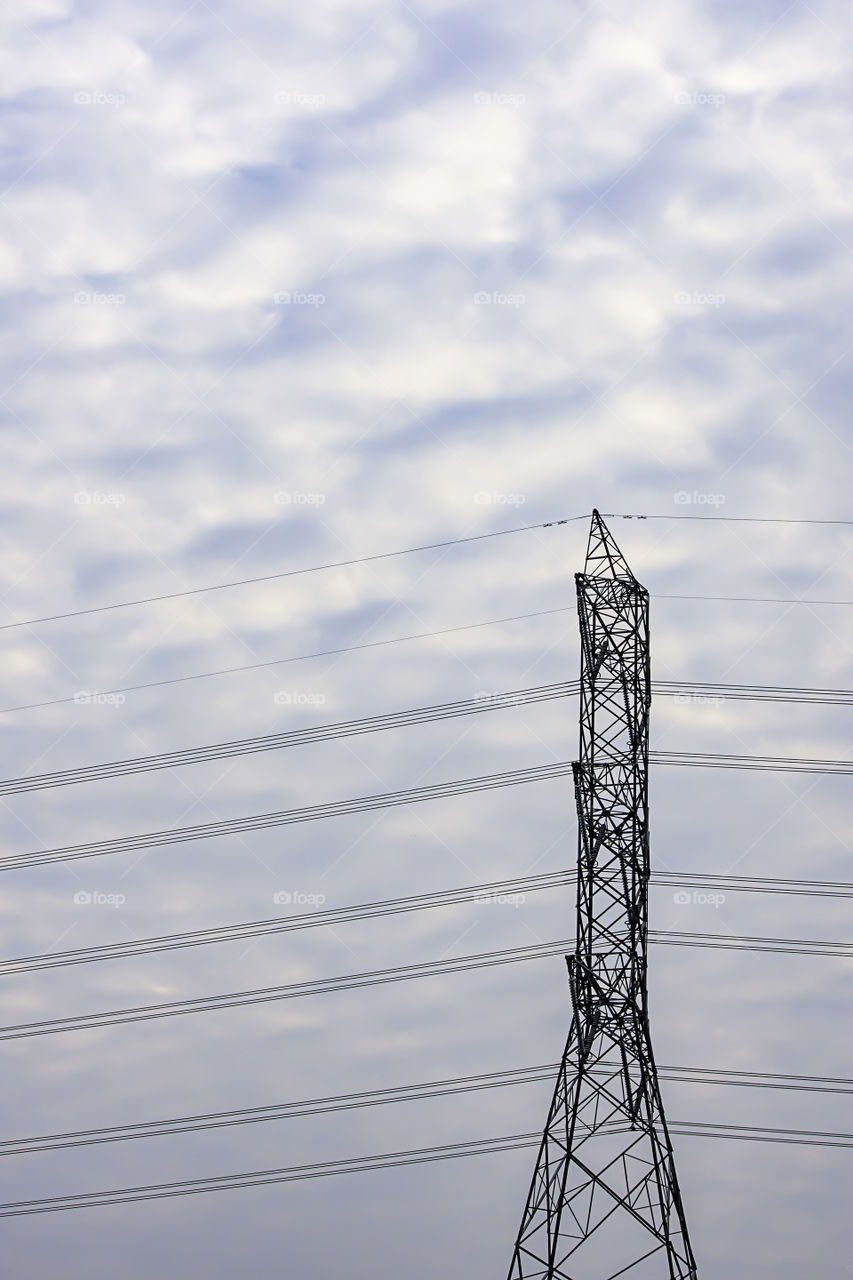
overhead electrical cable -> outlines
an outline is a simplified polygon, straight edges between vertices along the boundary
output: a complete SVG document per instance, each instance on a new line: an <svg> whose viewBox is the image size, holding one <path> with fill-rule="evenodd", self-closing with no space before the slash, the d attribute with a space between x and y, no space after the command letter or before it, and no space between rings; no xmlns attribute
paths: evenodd
<svg viewBox="0 0 853 1280"><path fill-rule="evenodd" d="M571 939L438 960L247 990L37 1021L0 1027L0 1042L164 1018L331 993L544 958L557 954L565 954L574 944ZM715 934L693 934L654 930L649 935L651 942L657 944L748 951L853 958L853 943Z"/></svg>
<svg viewBox="0 0 853 1280"><path fill-rule="evenodd" d="M703 767L780 772L813 773L832 775L847 775L853 773L853 761L849 760L780 757L716 753L682 752L652 750L649 754L650 762L659 765L673 765L683 767Z"/></svg>
<svg viewBox="0 0 853 1280"><path fill-rule="evenodd" d="M402 556L479 542L515 534L559 526L588 518L588 513L571 517L524 525L399 549L350 558L318 565L301 567L262 575L159 594L0 624L0 631L36 625L199 595L341 568L346 568Z"/></svg>
<svg viewBox="0 0 853 1280"><path fill-rule="evenodd" d="M371 812L381 809L517 785L565 776L572 771L571 761L548 764L402 790L318 804L301 808L247 816L184 827L144 833L0 858L0 871L67 861L169 845L254 830L265 829L347 814Z"/></svg>
<svg viewBox="0 0 853 1280"><path fill-rule="evenodd" d="M520 533L552 528L588 519L590 512L578 515L523 525L372 554L311 566L307 566L239 579L99 605L0 624L0 631L32 626L184 598L341 568L345 568L402 556L479 542ZM648 520L675 520L716 521L728 523L759 523L850 526L853 520L833 520L679 514L628 514L610 513L609 518ZM792 598L784 603L853 603L838 601L809 601Z"/></svg>
<svg viewBox="0 0 853 1280"><path fill-rule="evenodd" d="M0 977L33 971L126 958L219 943L238 942L246 939L450 906L471 902L522 899L529 894L563 887L576 881L576 872L565 870L392 899L269 918L75 949L23 956L0 961ZM853 883L795 880L766 877L716 876L692 872L652 872L652 883L660 887L674 887L682 891L766 893L831 898L853 898Z"/></svg>
<svg viewBox="0 0 853 1280"><path fill-rule="evenodd" d="M381 1169L515 1150L540 1145L542 1135L538 1132L470 1140L449 1144L285 1167L128 1187L0 1203L0 1218L55 1212L213 1192ZM847 1133L705 1123L673 1120L669 1125L671 1131L680 1135L777 1142L798 1145L846 1148L853 1147L853 1134ZM625 1130L614 1124L607 1131L615 1134Z"/></svg>
<svg viewBox="0 0 853 1280"><path fill-rule="evenodd" d="M0 871L43 865L170 845L356 813L371 812L382 809L562 777L572 773L572 761L558 761L548 764L523 768L396 791L321 803L301 808L250 815L183 827L148 832L8 856L0 858ZM653 751L649 757L654 764L844 775L853 773L853 761L806 759Z"/></svg>
<svg viewBox="0 0 853 1280"><path fill-rule="evenodd" d="M490 711L536 704L579 695L580 681L575 679L510 691L478 694L471 698L325 724L317 724L285 731L89 765L0 781L0 796L127 776L254 754L324 741L475 715ZM853 706L853 691L790 689L754 686L712 685L672 681L653 686L656 692L678 699L708 701L731 699L814 703ZM737 756L722 759L764 761L772 758ZM680 758L694 753L665 753ZM658 754L652 757L665 764Z"/></svg>
<svg viewBox="0 0 853 1280"><path fill-rule="evenodd" d="M336 656L429 638L439 637L455 633L568 612L576 613L574 605L554 608L423 632L297 655L159 680L86 693L85 698L105 697L240 673L332 656ZM78 702L80 693L54 699L2 708L0 715Z"/></svg>
<svg viewBox="0 0 853 1280"><path fill-rule="evenodd" d="M344 1094L224 1111L181 1116L84 1130L43 1134L0 1141L0 1156L37 1153L61 1149L128 1141L301 1117L431 1099L538 1082L551 1082L559 1064L546 1064L429 1081L410 1085L385 1087ZM829 1094L853 1095L853 1079L787 1075L779 1073L742 1072L710 1068L660 1067L660 1077L666 1081L716 1086L744 1087ZM592 1073L606 1078L607 1072L596 1065Z"/></svg>
<svg viewBox="0 0 853 1280"><path fill-rule="evenodd" d="M0 796L131 775L215 760L235 758L240 756L403 727L437 722L506 708L539 703L576 695L581 684L577 680L532 687L503 694L489 694L392 713L369 716L347 721L309 726L251 738L239 739L180 750L0 781Z"/></svg>

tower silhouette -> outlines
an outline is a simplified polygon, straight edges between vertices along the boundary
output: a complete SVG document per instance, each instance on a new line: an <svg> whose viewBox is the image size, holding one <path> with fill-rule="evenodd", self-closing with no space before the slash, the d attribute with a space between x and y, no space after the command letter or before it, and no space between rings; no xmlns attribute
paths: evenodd
<svg viewBox="0 0 853 1280"><path fill-rule="evenodd" d="M579 830L576 947L567 959L572 1006L571 1024L510 1268L508 1280L696 1280L696 1266L689 1241L651 1044L647 992L649 843L647 774L650 677L648 592L634 577L599 513L594 510L584 573L576 575L581 651L580 759L573 767Z"/></svg>

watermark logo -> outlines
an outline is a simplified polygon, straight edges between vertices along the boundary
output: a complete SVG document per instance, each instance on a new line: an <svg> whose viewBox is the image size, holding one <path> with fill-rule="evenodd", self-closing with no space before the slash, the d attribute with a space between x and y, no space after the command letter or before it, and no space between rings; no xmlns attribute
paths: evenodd
<svg viewBox="0 0 853 1280"><path fill-rule="evenodd" d="M73 100L75 105L86 105L120 107L127 103L126 95L119 93L113 93L97 90L81 90L74 93Z"/></svg>
<svg viewBox="0 0 853 1280"><path fill-rule="evenodd" d="M294 291L280 291L274 294L274 304L279 305L306 306L318 308L326 303L326 296L321 293Z"/></svg>
<svg viewBox="0 0 853 1280"><path fill-rule="evenodd" d="M673 496L673 502L677 505L690 505L720 507L726 503L725 494L681 491L677 491Z"/></svg>
<svg viewBox="0 0 853 1280"><path fill-rule="evenodd" d="M111 306L116 307L124 305L126 301L126 296L122 294L103 293L96 291L81 290L74 293L74 305Z"/></svg>
<svg viewBox="0 0 853 1280"><path fill-rule="evenodd" d="M279 90L274 95L274 102L278 105L288 105L316 109L326 104L326 97L323 93L286 90Z"/></svg>
<svg viewBox="0 0 853 1280"><path fill-rule="evenodd" d="M118 707L124 705L126 698L123 693L104 693L80 691L74 694L73 698L75 705L104 706Z"/></svg>
<svg viewBox="0 0 853 1280"><path fill-rule="evenodd" d="M117 908L125 904L127 900L126 895L96 891L79 890L73 894L73 904L80 906L111 906Z"/></svg>
<svg viewBox="0 0 853 1280"><path fill-rule="evenodd" d="M273 701L275 705L292 706L303 706L320 707L326 703L326 696L322 693L291 690L281 690L273 693Z"/></svg>
<svg viewBox="0 0 853 1280"><path fill-rule="evenodd" d="M519 507L526 502L526 495L499 491L479 491L473 495L473 500L476 505L491 505Z"/></svg>
<svg viewBox="0 0 853 1280"><path fill-rule="evenodd" d="M273 496L273 500L276 505L313 506L317 507L325 504L327 496L323 493L313 493L297 491L278 491Z"/></svg>
<svg viewBox="0 0 853 1280"><path fill-rule="evenodd" d="M709 106L718 110L726 101L726 95L722 93L715 93L703 91L679 91L674 95L673 102L679 106Z"/></svg>
<svg viewBox="0 0 853 1280"><path fill-rule="evenodd" d="M521 705L525 700L523 694L509 694L498 691L478 691L474 696L474 701L481 704L486 703L490 703L501 706L510 706Z"/></svg>
<svg viewBox="0 0 853 1280"><path fill-rule="evenodd" d="M74 504L78 506L109 506L120 507L126 503L126 495L121 493L107 493L96 491L78 491L73 496Z"/></svg>
<svg viewBox="0 0 853 1280"><path fill-rule="evenodd" d="M326 904L327 898L323 893L312 893L301 891L280 890L273 894L273 901L276 906L302 906L321 907Z"/></svg>
<svg viewBox="0 0 853 1280"><path fill-rule="evenodd" d="M697 706L720 707L724 705L726 701L726 697L722 695L714 695L698 693L678 693L674 695L674 702L683 705Z"/></svg>
<svg viewBox="0 0 853 1280"><path fill-rule="evenodd" d="M701 306L718 308L726 303L726 295L722 293L707 292L696 290L691 291L681 290L673 294L673 301L680 306Z"/></svg>
<svg viewBox="0 0 853 1280"><path fill-rule="evenodd" d="M476 105L486 105L517 108L525 104L526 96L523 92L487 91L479 91L473 94L473 100Z"/></svg>
<svg viewBox="0 0 853 1280"><path fill-rule="evenodd" d="M514 293L497 291L478 291L473 296L474 304L480 306L508 306L517 309L526 303L526 295L519 293Z"/></svg>
<svg viewBox="0 0 853 1280"><path fill-rule="evenodd" d="M674 905L685 906L712 906L716 909L725 903L726 899L723 893L711 893L699 890L682 890L674 893L673 898Z"/></svg>
<svg viewBox="0 0 853 1280"><path fill-rule="evenodd" d="M477 895L474 899L475 904L487 905L519 907L525 903L527 897L522 893L507 893L491 892Z"/></svg>

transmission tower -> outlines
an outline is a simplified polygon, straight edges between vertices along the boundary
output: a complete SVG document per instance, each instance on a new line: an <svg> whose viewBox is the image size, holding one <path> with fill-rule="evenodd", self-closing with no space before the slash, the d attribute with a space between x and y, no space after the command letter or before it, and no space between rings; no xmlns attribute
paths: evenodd
<svg viewBox="0 0 853 1280"><path fill-rule="evenodd" d="M509 1280L643 1280L696 1280L696 1266L689 1240L651 1045L647 996L647 932L649 848L647 769L650 680L648 593L635 578L598 512L594 510L584 573L576 575L581 647L580 759L573 767L579 830L576 949L567 959L572 1003L571 1024L509 1273Z"/></svg>

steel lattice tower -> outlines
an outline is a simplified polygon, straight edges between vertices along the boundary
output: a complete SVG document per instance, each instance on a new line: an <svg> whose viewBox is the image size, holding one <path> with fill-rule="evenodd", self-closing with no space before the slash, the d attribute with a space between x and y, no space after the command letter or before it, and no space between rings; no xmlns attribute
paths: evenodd
<svg viewBox="0 0 853 1280"><path fill-rule="evenodd" d="M695 1280L696 1275L651 1045L647 996L647 928L649 864L648 789L648 719L651 700L648 591L637 582L598 512L594 510L584 574L576 574L581 650L580 760L573 766L579 831L576 951L567 959L572 1003L571 1025L509 1273L509 1280L608 1280L626 1275L632 1280Z"/></svg>

